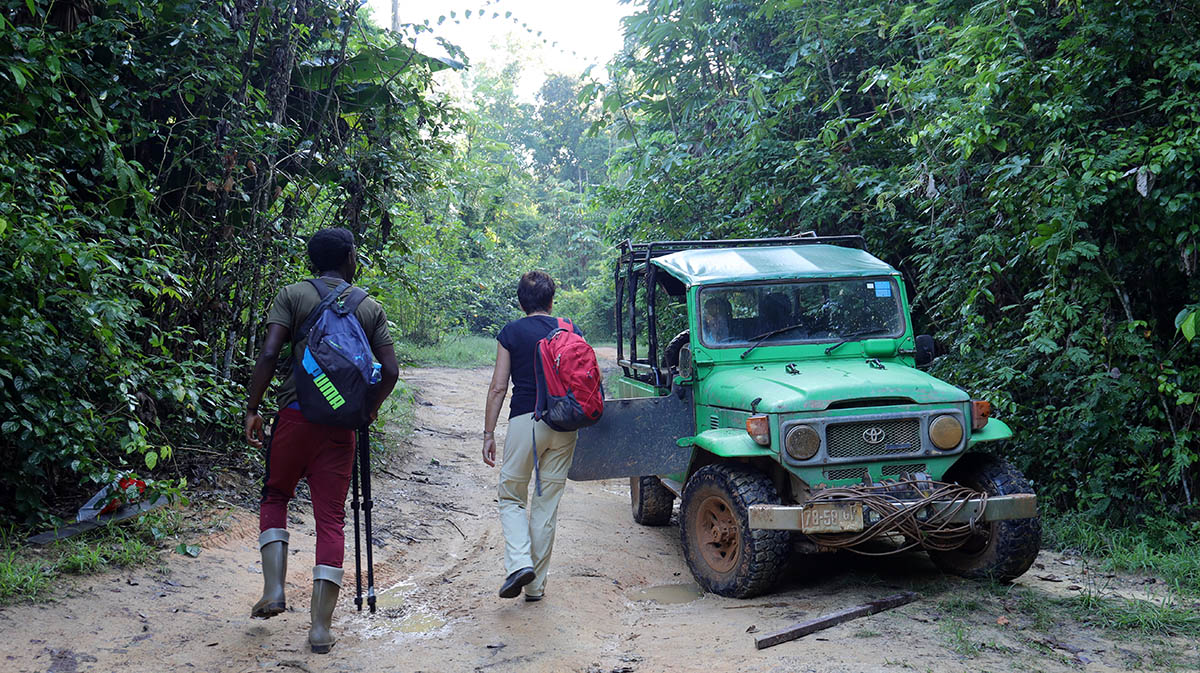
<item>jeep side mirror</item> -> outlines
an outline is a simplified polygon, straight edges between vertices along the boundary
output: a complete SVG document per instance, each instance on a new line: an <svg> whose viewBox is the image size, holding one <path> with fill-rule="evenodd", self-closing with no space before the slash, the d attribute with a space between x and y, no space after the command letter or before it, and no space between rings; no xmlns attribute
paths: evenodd
<svg viewBox="0 0 1200 673"><path fill-rule="evenodd" d="M692 377L694 364L690 345L686 344L680 349L677 370L678 374L685 379L689 379Z"/></svg>
<svg viewBox="0 0 1200 673"><path fill-rule="evenodd" d="M915 350L914 357L916 366L923 366L928 364L933 360L935 352L935 343L933 337L929 335L919 335L915 337Z"/></svg>

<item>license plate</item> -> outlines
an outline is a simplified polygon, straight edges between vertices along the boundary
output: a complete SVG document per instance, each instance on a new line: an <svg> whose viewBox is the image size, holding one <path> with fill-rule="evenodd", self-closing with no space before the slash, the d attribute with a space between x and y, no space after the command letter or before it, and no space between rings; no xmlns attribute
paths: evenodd
<svg viewBox="0 0 1200 673"><path fill-rule="evenodd" d="M831 533L858 532L863 530L863 509L860 501L847 502L816 503L805 506L801 511L800 522L800 528L802 533Z"/></svg>

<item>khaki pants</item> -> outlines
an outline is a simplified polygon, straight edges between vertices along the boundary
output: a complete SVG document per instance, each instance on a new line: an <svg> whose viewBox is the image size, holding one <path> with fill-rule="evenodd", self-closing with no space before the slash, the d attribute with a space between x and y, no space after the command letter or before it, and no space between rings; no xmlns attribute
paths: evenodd
<svg viewBox="0 0 1200 673"><path fill-rule="evenodd" d="M577 436L576 432L557 432L543 422L534 420L530 413L510 418L507 429L499 487L499 511L505 543L506 575L525 567L533 567L537 578L525 587L526 595L539 596L543 594L555 535L557 509L571 464ZM535 433L540 471L541 495L532 486L534 470ZM526 500L531 500L527 513Z"/></svg>

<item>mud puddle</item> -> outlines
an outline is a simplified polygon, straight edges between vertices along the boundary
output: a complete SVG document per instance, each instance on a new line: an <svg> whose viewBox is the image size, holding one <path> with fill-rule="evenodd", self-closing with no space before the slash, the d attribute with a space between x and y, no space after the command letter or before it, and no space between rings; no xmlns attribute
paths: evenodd
<svg viewBox="0 0 1200 673"><path fill-rule="evenodd" d="M630 601L650 601L662 604L680 604L692 602L705 596L703 591L696 583L680 583L651 586L630 591L627 595Z"/></svg>

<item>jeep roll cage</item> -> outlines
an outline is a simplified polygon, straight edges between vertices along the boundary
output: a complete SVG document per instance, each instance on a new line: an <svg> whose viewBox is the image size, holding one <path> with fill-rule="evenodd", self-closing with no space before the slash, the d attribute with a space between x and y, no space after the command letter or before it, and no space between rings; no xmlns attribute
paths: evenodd
<svg viewBox="0 0 1200 673"><path fill-rule="evenodd" d="M659 360L655 302L657 285L662 284L670 296L686 296L686 288L680 281L651 263L656 258L684 250L825 244L853 247L866 251L865 239L860 235L817 236L814 232L804 232L794 236L748 239L729 239L686 241L660 241L635 243L628 239L618 244L619 255L614 274L616 294L615 316L617 344L617 360L625 376L662 388L671 386L670 374ZM637 345L637 293L639 282L644 283L647 309L647 357L639 358ZM623 309L627 301L629 317L629 355L625 354L625 326Z"/></svg>

